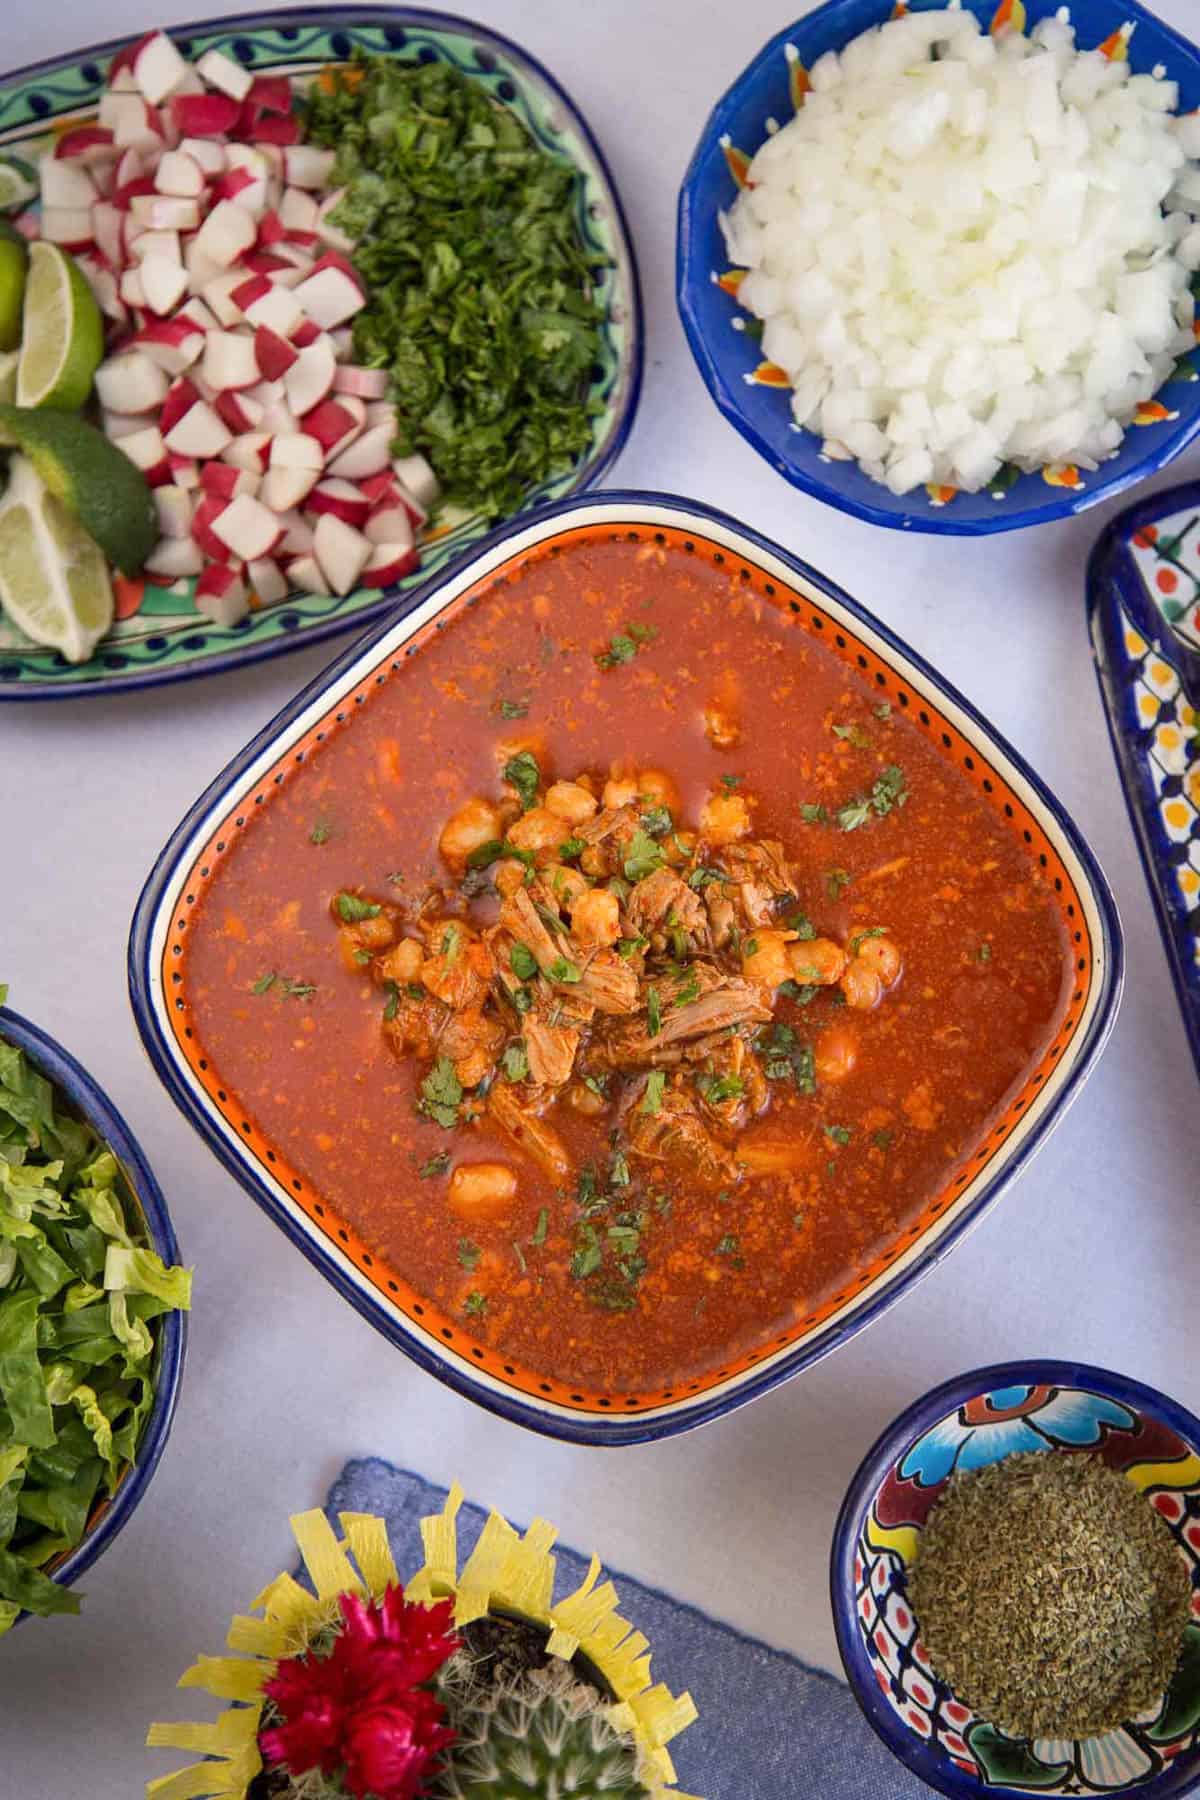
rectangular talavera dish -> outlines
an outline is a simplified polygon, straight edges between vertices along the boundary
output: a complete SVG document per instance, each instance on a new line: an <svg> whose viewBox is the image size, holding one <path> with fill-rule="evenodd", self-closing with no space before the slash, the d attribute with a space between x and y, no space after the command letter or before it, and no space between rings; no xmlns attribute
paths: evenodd
<svg viewBox="0 0 1200 1800"><path fill-rule="evenodd" d="M659 1438L719 1416L805 1367L867 1323L946 1253L1024 1164L1085 1078L1112 1027L1121 985L1121 931L1107 884L1077 830L1039 780L946 683L824 577L721 514L668 496L620 493L564 502L511 528L332 665L215 780L172 837L140 898L129 947L132 1002L149 1053L173 1097L227 1167L349 1301L421 1366L504 1417L569 1440L610 1445Z"/></svg>

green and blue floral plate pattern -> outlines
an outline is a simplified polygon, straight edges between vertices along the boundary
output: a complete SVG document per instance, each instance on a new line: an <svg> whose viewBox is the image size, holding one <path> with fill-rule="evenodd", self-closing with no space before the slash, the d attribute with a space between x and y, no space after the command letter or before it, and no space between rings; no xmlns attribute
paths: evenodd
<svg viewBox="0 0 1200 1800"><path fill-rule="evenodd" d="M595 413L591 448L579 464L528 493L521 512L567 496L596 482L625 442L639 396L642 358L641 305L637 270L620 202L601 151L584 120L550 74L512 42L473 23L434 12L349 6L293 9L180 27L170 34L188 57L216 47L253 71L284 70L296 77L348 59L356 49L414 60L445 60L485 86L498 103L511 107L538 143L575 166L579 232L599 260L596 294L605 304L606 319L589 397ZM364 588L343 597L294 594L227 629L212 624L194 608L191 579L160 588L140 580L116 582L116 621L89 661L77 666L33 644L0 616L0 700L68 697L121 690L209 673L273 655L368 623L402 602L412 602L430 578L487 537L490 527L475 516L448 524L423 545L421 568L386 592ZM38 158L60 132L94 117L113 55L123 46L112 43L20 71L0 84L0 158L33 175Z"/></svg>

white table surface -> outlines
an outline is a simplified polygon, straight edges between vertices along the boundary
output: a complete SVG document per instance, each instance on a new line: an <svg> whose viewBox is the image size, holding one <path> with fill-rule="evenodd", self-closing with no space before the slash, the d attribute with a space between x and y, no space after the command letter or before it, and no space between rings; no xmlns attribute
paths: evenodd
<svg viewBox="0 0 1200 1800"><path fill-rule="evenodd" d="M416 1370L351 1310L226 1175L169 1101L143 1055L127 1002L124 960L129 917L150 864L192 798L332 654L322 647L231 675L105 701L4 708L0 714L0 971L15 1006L62 1039L105 1086L139 1137L165 1191L196 1287L189 1356L171 1443L134 1520L87 1578L81 1618L28 1625L0 1644L0 1793L8 1800L128 1800L172 1759L139 1748L149 1719L195 1714L172 1684L196 1652L219 1650L228 1621L290 1557L286 1514L319 1503L346 1456L378 1453L442 1481L461 1476L474 1497L525 1519L537 1511L557 1521L565 1538L823 1666L837 1666L826 1592L827 1549L838 1503L861 1455L894 1414L942 1378L996 1359L1042 1354L1091 1360L1155 1384L1200 1410L1200 1361L1194 1353L1200 1117L1196 1081L1108 744L1086 638L1082 586L1085 558L1107 512L977 542L882 533L793 492L721 421L691 363L672 300L676 186L711 102L789 12L767 0L487 0L478 13L544 60L579 102L606 149L631 219L647 301L646 381L637 425L611 480L692 495L730 510L837 579L968 694L1047 779L1094 847L1115 889L1127 932L1128 978L1120 1020L1100 1067L1049 1143L993 1214L948 1261L861 1337L791 1384L713 1427L654 1447L600 1453L554 1444L493 1419ZM148 25L137 0L72 5L0 0L0 69ZM1195 0L1157 0L1161 15L1182 30L1195 22ZM168 0L162 24L193 14L188 0ZM1195 450L1171 478L1200 474Z"/></svg>

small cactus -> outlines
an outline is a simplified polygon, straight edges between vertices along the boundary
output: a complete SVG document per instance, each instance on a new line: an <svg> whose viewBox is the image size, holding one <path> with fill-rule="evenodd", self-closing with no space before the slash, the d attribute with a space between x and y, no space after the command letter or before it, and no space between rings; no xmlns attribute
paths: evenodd
<svg viewBox="0 0 1200 1800"><path fill-rule="evenodd" d="M457 1735L433 1788L438 1800L650 1800L649 1791L638 1778L636 1747L608 1722L604 1697L577 1679L569 1665L553 1658L543 1667L481 1680L464 1654L450 1663L438 1682L438 1692Z"/></svg>

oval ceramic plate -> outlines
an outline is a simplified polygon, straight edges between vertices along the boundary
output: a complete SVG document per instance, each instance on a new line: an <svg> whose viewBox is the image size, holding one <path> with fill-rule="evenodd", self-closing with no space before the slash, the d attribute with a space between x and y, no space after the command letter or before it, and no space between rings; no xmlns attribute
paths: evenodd
<svg viewBox="0 0 1200 1800"><path fill-rule="evenodd" d="M554 505L533 521L519 521L426 593L418 606L342 656L283 712L210 787L174 834L145 887L132 926L129 967L132 1001L147 1050L174 1099L232 1173L344 1295L398 1346L441 1379L507 1418L575 1442L614 1444L664 1437L718 1416L789 1377L845 1340L930 1269L986 1210L1044 1137L1098 1055L1113 1021L1121 980L1121 932L1107 884L1074 826L1035 776L967 703L877 621L816 571L716 511L668 496L616 493ZM783 1335L707 1377L667 1391L584 1393L506 1360L410 1287L290 1166L286 1146L267 1143L195 1041L188 1003L188 917L215 870L300 765L313 759L464 605L487 603L485 590L558 542L619 535L628 540L678 542L689 552L739 568L739 594L748 589L789 617L796 630L821 642L913 721L945 760L967 776L1052 888L1073 960L1074 986L1055 1039L983 1139L901 1236Z"/></svg>
<svg viewBox="0 0 1200 1800"><path fill-rule="evenodd" d="M591 449L577 466L528 493L523 511L577 492L598 480L622 446L631 425L640 389L642 357L641 303L637 269L620 201L601 151L582 116L552 76L534 59L504 37L464 19L403 7L342 6L289 9L180 26L170 33L188 57L217 47L254 72L283 69L296 76L349 58L356 49L422 61L444 60L482 84L496 101L511 108L538 143L576 168L578 221L582 238L599 259L596 290L607 311L589 396L595 412ZM213 625L194 609L191 581L158 587L139 581L117 583L117 622L87 663L76 666L32 645L0 617L0 699L42 699L112 692L210 673L284 652L375 620L491 534L479 518L464 521L425 542L420 570L384 593L365 588L342 597L299 594L257 610L231 630ZM122 44L112 42L13 73L0 82L0 158L26 165L26 173L62 130L94 117L109 63Z"/></svg>

